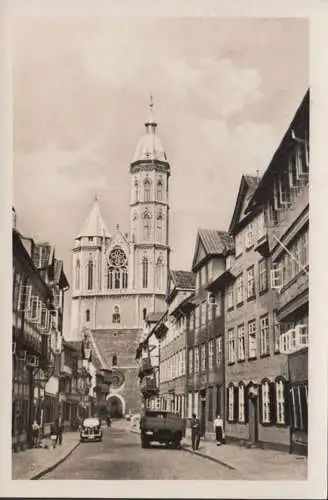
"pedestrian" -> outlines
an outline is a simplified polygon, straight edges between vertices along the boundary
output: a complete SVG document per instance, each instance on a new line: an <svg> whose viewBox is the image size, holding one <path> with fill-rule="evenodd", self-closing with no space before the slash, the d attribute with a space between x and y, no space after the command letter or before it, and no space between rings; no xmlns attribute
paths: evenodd
<svg viewBox="0 0 328 500"><path fill-rule="evenodd" d="M60 446L62 444L63 434L64 425L63 424L63 419L61 414L59 414L56 420L57 429L57 433L56 444L57 442Z"/></svg>
<svg viewBox="0 0 328 500"><path fill-rule="evenodd" d="M214 421L215 435L217 446L220 446L224 441L223 421L220 416L219 414L216 419Z"/></svg>
<svg viewBox="0 0 328 500"><path fill-rule="evenodd" d="M51 423L50 432L51 442L51 446L53 449L56 448L57 439L58 431L57 423L58 422L54 421Z"/></svg>
<svg viewBox="0 0 328 500"><path fill-rule="evenodd" d="M34 420L32 426L32 433L33 443L33 447L36 448L38 447L39 435L40 426L39 425L36 420Z"/></svg>
<svg viewBox="0 0 328 500"><path fill-rule="evenodd" d="M106 421L107 419L107 427L110 428L111 426L111 418L108 414Z"/></svg>
<svg viewBox="0 0 328 500"><path fill-rule="evenodd" d="M192 448L193 450L197 450L199 449L200 435L200 420L197 418L195 413L193 414L192 415L191 423L192 441Z"/></svg>

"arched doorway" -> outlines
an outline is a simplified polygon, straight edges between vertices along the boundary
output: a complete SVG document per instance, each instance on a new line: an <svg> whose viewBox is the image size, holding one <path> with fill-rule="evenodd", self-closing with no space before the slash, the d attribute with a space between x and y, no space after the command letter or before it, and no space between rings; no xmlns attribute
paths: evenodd
<svg viewBox="0 0 328 500"><path fill-rule="evenodd" d="M125 403L122 397L118 395L110 395L107 401L107 406L109 415L113 418L121 418L124 416L125 410Z"/></svg>

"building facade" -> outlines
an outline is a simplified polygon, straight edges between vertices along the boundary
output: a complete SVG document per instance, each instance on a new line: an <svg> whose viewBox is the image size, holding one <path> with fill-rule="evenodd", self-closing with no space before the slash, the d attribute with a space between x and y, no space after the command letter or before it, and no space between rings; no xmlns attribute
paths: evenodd
<svg viewBox="0 0 328 500"><path fill-rule="evenodd" d="M268 258L271 262L271 288L276 294L276 302L275 319L276 325L275 352L284 359L284 373L287 364L288 388L284 407L278 407L281 396L281 378L276 381L276 391L273 395L278 403L274 402L276 421L284 419L285 425L289 424L290 435L285 435L292 451L307 453L308 403L308 347L309 336L308 327L309 305L309 92L307 92L278 148L254 193L249 204L249 210L261 209L264 213L266 229L259 240L255 249L263 258Z"/></svg>
<svg viewBox="0 0 328 500"><path fill-rule="evenodd" d="M16 229L16 214L13 209L13 299L12 366L13 371L12 376L13 385L12 402L12 446L14 450L18 451L32 445L32 426L34 419L38 422L43 430L47 416L52 419L58 414L58 362L61 348L62 328L61 315L63 311L64 293L68 288L68 283L62 267L62 262L55 258L53 246L46 244L35 244L33 239L25 237Z"/></svg>
<svg viewBox="0 0 328 500"><path fill-rule="evenodd" d="M171 271L167 299L167 313L164 319L164 327L160 330L160 349L159 353L160 359L160 405L161 409L178 413L184 419L187 415L187 399L186 395L187 381L187 336L189 317L189 311L187 305L191 301L195 288L195 277L193 273L188 271Z"/></svg>
<svg viewBox="0 0 328 500"><path fill-rule="evenodd" d="M110 399L112 416L122 416L128 409L138 409L140 405L139 389L137 379L138 368L135 358L135 352L142 338L143 327L148 314L164 311L169 261L169 243L168 239L169 217L169 186L170 166L161 142L156 132L157 124L154 118L151 104L148 118L145 124L146 132L137 146L133 160L130 165L130 224L129 233L122 233L118 226L113 235L108 232L97 199L81 231L75 239L73 251L73 276L71 322L71 339L80 339L83 328L87 328L102 357L106 367L113 371Z"/></svg>
<svg viewBox="0 0 328 500"><path fill-rule="evenodd" d="M224 378L224 296L217 284L217 279L225 269L226 257L231 254L233 247L233 242L229 234L224 231L199 229L197 236L192 268L196 277L194 307L190 313L190 320L189 324L187 368L188 416L195 412L200 418L202 435L213 432L213 421L217 415L223 416L225 401L224 389L225 385Z"/></svg>

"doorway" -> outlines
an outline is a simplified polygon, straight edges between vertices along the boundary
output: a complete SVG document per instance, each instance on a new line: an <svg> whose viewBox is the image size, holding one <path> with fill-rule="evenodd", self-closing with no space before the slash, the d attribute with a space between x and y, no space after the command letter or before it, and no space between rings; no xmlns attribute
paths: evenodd
<svg viewBox="0 0 328 500"><path fill-rule="evenodd" d="M205 433L206 423L206 397L202 396L201 395L200 402L200 427L201 437L204 437Z"/></svg>
<svg viewBox="0 0 328 500"><path fill-rule="evenodd" d="M258 428L257 407L257 398L255 397L249 397L248 403L249 405L249 442L253 445L255 446L258 440Z"/></svg>
<svg viewBox="0 0 328 500"><path fill-rule="evenodd" d="M112 396L108 401L108 407L109 413L112 418L122 418L123 416L123 410L122 403L121 399L116 396Z"/></svg>

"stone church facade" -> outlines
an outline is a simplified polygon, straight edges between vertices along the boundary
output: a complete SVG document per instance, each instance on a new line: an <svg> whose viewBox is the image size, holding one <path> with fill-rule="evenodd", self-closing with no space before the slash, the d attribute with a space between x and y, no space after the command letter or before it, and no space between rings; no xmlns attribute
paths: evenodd
<svg viewBox="0 0 328 500"><path fill-rule="evenodd" d="M136 349L141 339L145 320L148 314L164 311L169 262L169 186L170 166L161 142L157 134L157 124L153 116L153 105L151 101L148 119L145 124L146 132L139 142L130 166L130 224L129 233L123 233L118 226L112 234L107 230L97 198L81 231L75 239L73 251L73 268L71 326L71 338L80 339L87 330L94 349L101 358L104 365L114 371L109 404L113 416L123 414L130 409L139 409L141 402L135 357Z"/></svg>

